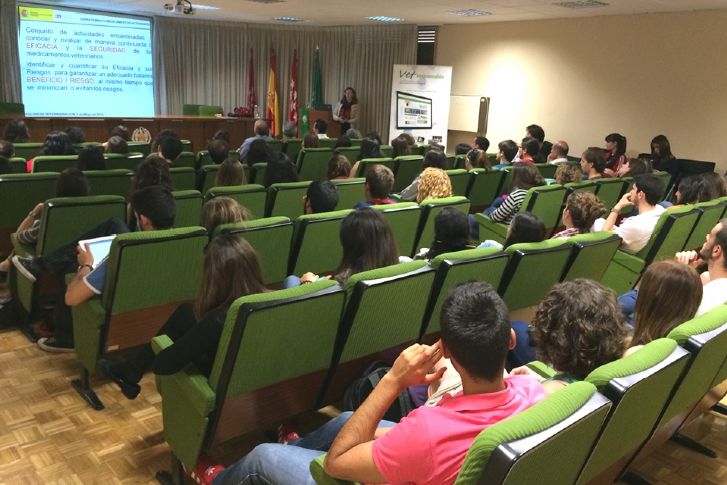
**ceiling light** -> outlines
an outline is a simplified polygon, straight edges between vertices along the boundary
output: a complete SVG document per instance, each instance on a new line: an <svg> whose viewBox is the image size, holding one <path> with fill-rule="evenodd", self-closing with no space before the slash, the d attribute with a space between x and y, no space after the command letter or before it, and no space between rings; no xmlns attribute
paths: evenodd
<svg viewBox="0 0 727 485"><path fill-rule="evenodd" d="M553 3L553 5L571 9L594 8L598 8L610 5L608 3L596 0L579 0L577 1L565 1L561 2Z"/></svg>
<svg viewBox="0 0 727 485"><path fill-rule="evenodd" d="M371 17L366 17L366 19L374 21L383 22L401 22L405 19L400 18L384 16L373 16Z"/></svg>
<svg viewBox="0 0 727 485"><path fill-rule="evenodd" d="M207 5L198 4L194 4L194 9L197 10L218 10L221 8L219 7Z"/></svg>
<svg viewBox="0 0 727 485"><path fill-rule="evenodd" d="M489 16L493 13L489 12L476 9L461 9L447 12L450 14L466 17Z"/></svg>
<svg viewBox="0 0 727 485"><path fill-rule="evenodd" d="M307 22L308 20L300 18L287 16L280 16L282 17L278 17L274 18L274 20L283 22L298 23L303 22Z"/></svg>

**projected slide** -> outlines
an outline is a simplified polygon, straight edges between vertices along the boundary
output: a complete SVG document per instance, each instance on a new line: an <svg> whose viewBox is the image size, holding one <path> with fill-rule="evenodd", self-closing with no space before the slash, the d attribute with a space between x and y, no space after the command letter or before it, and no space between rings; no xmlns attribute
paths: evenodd
<svg viewBox="0 0 727 485"><path fill-rule="evenodd" d="M22 83L22 98L27 116L100 117L149 117L154 115L154 100L151 34L151 22L144 19L62 9L19 5L19 53Z"/></svg>
<svg viewBox="0 0 727 485"><path fill-rule="evenodd" d="M397 91L397 129L403 129L432 128L432 99L399 91Z"/></svg>

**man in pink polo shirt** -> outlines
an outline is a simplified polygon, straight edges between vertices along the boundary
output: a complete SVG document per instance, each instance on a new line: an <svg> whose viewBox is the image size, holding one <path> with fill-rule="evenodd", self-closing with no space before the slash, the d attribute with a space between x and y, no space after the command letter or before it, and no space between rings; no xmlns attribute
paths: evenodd
<svg viewBox="0 0 727 485"><path fill-rule="evenodd" d="M335 478L366 483L415 484L450 484L454 482L475 437L485 428L524 410L546 396L537 380L530 376L503 376L506 354L515 344L515 336L511 329L506 306L491 286L480 281L458 285L448 296L443 305L440 320L442 331L441 341L432 346L416 344L404 350L387 373L365 401L354 413L345 413L307 436L284 445L276 444L260 444L248 455L227 469L206 465L196 467L198 481L218 485L246 483L315 484L307 469L310 461L327 450L324 470ZM413 411L398 424L381 421L382 416L399 394L409 386L431 382L441 377L445 369L429 373L441 357L447 357L462 378L463 391L455 396L445 396L437 406L423 406Z"/></svg>

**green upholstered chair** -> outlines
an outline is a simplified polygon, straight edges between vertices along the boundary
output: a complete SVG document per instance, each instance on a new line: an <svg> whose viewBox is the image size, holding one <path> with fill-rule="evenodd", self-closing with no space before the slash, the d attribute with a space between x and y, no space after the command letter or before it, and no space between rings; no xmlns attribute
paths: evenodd
<svg viewBox="0 0 727 485"><path fill-rule="evenodd" d="M571 255L572 243L566 239L551 239L536 243L528 243L514 244L506 249L505 253L510 257L501 281L499 292L508 307L512 311L537 305L545 296L554 284L560 281L561 276Z"/></svg>
<svg viewBox="0 0 727 485"><path fill-rule="evenodd" d="M12 171L12 173L27 173L27 167L26 160L22 158L18 157L14 157L9 159L9 163Z"/></svg>
<svg viewBox="0 0 727 485"><path fill-rule="evenodd" d="M380 148L381 153L386 157L393 157L393 147L390 145L381 145ZM423 156L423 153L419 154Z"/></svg>
<svg viewBox="0 0 727 485"><path fill-rule="evenodd" d="M183 139L180 140L183 150L183 152L193 152L192 148L192 144L191 140Z"/></svg>
<svg viewBox="0 0 727 485"><path fill-rule="evenodd" d="M500 286L501 279L509 258L499 248L480 248L440 254L430 261L431 267L435 269L436 273L428 300L421 333L422 337L439 332L440 328L439 318L442 304L449 293L457 284L471 280L484 281L496 289Z"/></svg>
<svg viewBox="0 0 727 485"><path fill-rule="evenodd" d="M216 197L229 197L235 200L241 205L250 211L253 217L257 219L265 217L265 207L267 195L267 190L262 185L252 184L246 185L222 187L212 187L206 192L205 197L206 201Z"/></svg>
<svg viewBox="0 0 727 485"><path fill-rule="evenodd" d="M461 169L454 169L452 170L447 170L446 172L450 179L452 187L452 195L466 197L471 180L470 174L467 170Z"/></svg>
<svg viewBox="0 0 727 485"><path fill-rule="evenodd" d="M331 362L337 328L345 294L334 281L319 281L304 286L242 297L235 301L228 311L212 371L208 379L191 365L175 375L158 376L157 383L161 395L164 435L175 459L192 470L200 453L218 444L262 428L270 426L292 416L315 409L316 399ZM152 342L154 350L161 350L173 344L167 336L158 336ZM296 355L290 359L280 359L280 355Z"/></svg>
<svg viewBox="0 0 727 485"><path fill-rule="evenodd" d="M671 339L664 338L655 340L629 356L599 367L590 373L584 380L591 383L613 403L601 433L578 479L577 484L585 484L594 480L598 483L610 483L616 480L622 472L623 468L648 438L668 401L669 397L688 363L689 353L680 347Z"/></svg>
<svg viewBox="0 0 727 485"><path fill-rule="evenodd" d="M149 155L151 150L151 142L136 142L130 141L132 142L128 142L129 152L136 152L141 153L144 157Z"/></svg>
<svg viewBox="0 0 727 485"><path fill-rule="evenodd" d="M659 218L649 241L644 248L634 254L621 250L617 251L604 276L603 284L621 294L633 288L644 268L652 262L673 258L676 252L681 251L688 239L700 215L699 211L692 206L682 206L665 211Z"/></svg>
<svg viewBox="0 0 727 485"><path fill-rule="evenodd" d="M284 216L293 219L304 214L304 205L303 200L307 192L310 181L304 181L302 182L296 182L272 184L268 189L266 208L266 216Z"/></svg>
<svg viewBox="0 0 727 485"><path fill-rule="evenodd" d="M700 215L692 231L683 248L685 250L697 250L704 244L705 238L716 224L719 222L723 215L727 206L727 201L720 199L698 203L693 206L699 211Z"/></svg>
<svg viewBox="0 0 727 485"><path fill-rule="evenodd" d="M662 200L665 199L671 187L671 182L672 176L669 172L663 171L654 171L653 174L659 177L663 181L664 185L664 191L661 197Z"/></svg>
<svg viewBox="0 0 727 485"><path fill-rule="evenodd" d="M349 178L347 179L334 179L330 181L338 188L339 198L337 209L345 209L354 207L357 203L365 200L364 188L365 182L365 178Z"/></svg>
<svg viewBox="0 0 727 485"><path fill-rule="evenodd" d="M356 161L360 152L360 146L352 146L348 147L342 147L334 148L334 152L344 155L348 160L352 163Z"/></svg>
<svg viewBox="0 0 727 485"><path fill-rule="evenodd" d="M595 179L597 186L596 194L606 207L607 211L614 207L621 197L626 189L627 183L622 179L614 178Z"/></svg>
<svg viewBox="0 0 727 485"><path fill-rule="evenodd" d="M283 151L283 146L284 142L283 141L278 139L273 139L275 140L268 140L267 139L266 144L273 152L278 153Z"/></svg>
<svg viewBox="0 0 727 485"><path fill-rule="evenodd" d="M240 223L222 224L215 229L214 237L221 234L235 234L244 237L256 251L261 267L265 284L273 284L282 282L288 274L287 267L293 232L293 224L288 217L270 217Z"/></svg>
<svg viewBox="0 0 727 485"><path fill-rule="evenodd" d="M189 151L183 151L174 162L172 166L175 167L186 167L195 168L196 164L196 156L193 152Z"/></svg>
<svg viewBox="0 0 727 485"><path fill-rule="evenodd" d="M31 142L25 143L15 143L14 146L15 156L28 160L40 155L43 153L43 143Z"/></svg>
<svg viewBox="0 0 727 485"><path fill-rule="evenodd" d="M292 138L284 140L283 151L289 158L293 163L297 163L299 153L302 147L302 139L298 138Z"/></svg>
<svg viewBox="0 0 727 485"><path fill-rule="evenodd" d="M365 177L367 171L370 166L378 164L383 165L389 168L393 173L396 167L396 163L393 158L385 158L370 158L361 160L357 171L355 175L357 177Z"/></svg>
<svg viewBox="0 0 727 485"><path fill-rule="evenodd" d="M571 280L578 278L587 278L600 282L621 243L621 238L609 231L601 231L601 232L581 234L569 238L569 242L573 245L572 253L561 278L562 281Z"/></svg>
<svg viewBox="0 0 727 485"><path fill-rule="evenodd" d="M318 274L331 274L338 266L342 257L342 250L339 233L341 223L344 217L350 213L352 209L346 209L337 211L299 216L294 222L294 230L288 266L288 273L299 276L308 271Z"/></svg>
<svg viewBox="0 0 727 485"><path fill-rule="evenodd" d="M597 437L611 404L607 399L597 392L593 385L585 382L578 382L559 390L528 409L486 428L475 439L465 458L463 465L454 483L460 485L487 483L496 484L519 484L532 482L535 475L539 484L554 485L574 483ZM318 485L341 485L349 482L334 479L324 473L323 466L325 455L321 455L311 462L310 473Z"/></svg>
<svg viewBox="0 0 727 485"><path fill-rule="evenodd" d="M466 195L473 207L485 207L490 205L503 191L502 185L505 177L506 172L498 170L491 170L487 171L481 168L477 168L470 171L471 180Z"/></svg>
<svg viewBox="0 0 727 485"><path fill-rule="evenodd" d="M200 150L196 155L195 168L199 169L201 167L207 165L211 165L215 164L215 163L210 156L208 150ZM239 151L233 149L229 150L228 157L240 161Z"/></svg>
<svg viewBox="0 0 727 485"><path fill-rule="evenodd" d="M20 223L37 204L55 196L55 185L59 173L29 173L27 174L0 174L0 223L0 256L6 257L12 249L10 237Z"/></svg>
<svg viewBox="0 0 727 485"><path fill-rule="evenodd" d="M300 150L298 158L298 174L299 180L313 180L322 178L326 178L328 167L328 162L333 154L332 148L307 148Z"/></svg>
<svg viewBox="0 0 727 485"><path fill-rule="evenodd" d="M221 106L213 105L200 105L198 109L198 114L201 116L208 116L224 115L224 111Z"/></svg>
<svg viewBox="0 0 727 485"><path fill-rule="evenodd" d="M382 359L382 354L418 340L425 309L425 303L434 278L434 272L425 261L411 261L355 274L349 277L344 286L347 295L345 308L337 334L333 363L320 404L328 404L341 398L346 387L374 361Z"/></svg>
<svg viewBox="0 0 727 485"><path fill-rule="evenodd" d="M197 174L193 167L183 167L173 166L169 168L173 190L196 190L196 182Z"/></svg>
<svg viewBox="0 0 727 485"><path fill-rule="evenodd" d="M199 191L206 194L211 188L215 186L216 178L221 165L213 164L205 165L200 167L197 172L196 186ZM249 178L247 178L248 182L251 183ZM247 165L243 165L244 168Z"/></svg>
<svg viewBox="0 0 727 485"><path fill-rule="evenodd" d="M102 195L94 196L55 198L49 199L45 202L36 246L23 246L13 236L13 243L16 254L23 256L42 256L55 249L76 240L80 235L87 232L110 218L126 219L126 203L123 197L116 195ZM16 281L18 301L27 313L32 313L35 309L34 305L41 290L47 290L36 283L32 283L18 273Z"/></svg>
<svg viewBox="0 0 727 485"><path fill-rule="evenodd" d="M411 256L411 249L415 239L421 213L419 205L414 202L403 202L395 204L370 206L371 208L382 212L389 223L391 227L400 256Z"/></svg>
<svg viewBox="0 0 727 485"><path fill-rule="evenodd" d="M130 152L126 154L118 154L108 153L103 155L106 161L106 170L122 169L135 171L137 166L144 160L145 155L140 152Z"/></svg>
<svg viewBox="0 0 727 485"><path fill-rule="evenodd" d="M78 159L78 155L65 155L61 156L38 156L33 159L32 166L32 173L51 172L61 172L67 168L76 167Z"/></svg>
<svg viewBox="0 0 727 485"><path fill-rule="evenodd" d="M595 194L599 187L595 181L583 181L585 182L571 183L567 183L563 185L566 189L567 193L566 197L572 193L577 192L589 192Z"/></svg>
<svg viewBox="0 0 727 485"><path fill-rule="evenodd" d="M414 179L419 175L422 170L423 157L420 155L407 155L403 156L395 157L395 176L394 185L392 191L397 193L409 186Z"/></svg>
<svg viewBox="0 0 727 485"><path fill-rule="evenodd" d="M180 228L197 226L200 224L202 207L203 201L201 193L195 190L183 190L172 192L176 205L176 214L174 228Z"/></svg>
<svg viewBox="0 0 727 485"><path fill-rule="evenodd" d="M464 169L465 167L466 155L465 155L459 154L461 155L455 155L453 160L451 166L448 166L448 169ZM449 164L449 159L448 162Z"/></svg>
<svg viewBox="0 0 727 485"><path fill-rule="evenodd" d="M129 196L131 190L133 175L132 171L125 169L112 169L110 170L102 170L84 171L90 186L90 191L91 195L117 195L125 197Z"/></svg>
<svg viewBox="0 0 727 485"><path fill-rule="evenodd" d="M265 179L267 166L267 162L259 162L261 163L256 163L249 167L249 178L247 182L257 184L265 184Z"/></svg>
<svg viewBox="0 0 727 485"><path fill-rule="evenodd" d="M536 163L535 165L538 170L543 178L548 179L555 179L555 173L557 169L557 165L546 163Z"/></svg>
<svg viewBox="0 0 727 485"><path fill-rule="evenodd" d="M363 138L351 138L350 140L352 144L352 146L359 147L360 147L363 140Z"/></svg>
<svg viewBox="0 0 727 485"><path fill-rule="evenodd" d="M321 148L325 148L333 150L338 140L337 138L323 138L319 139L319 145Z"/></svg>
<svg viewBox="0 0 727 485"><path fill-rule="evenodd" d="M82 378L72 381L74 387L94 409L102 409L103 405L90 387L89 375L95 372L98 358L107 353L148 344L179 304L193 300L197 292L201 273L201 261L203 249L208 241L207 232L201 227L186 228L121 234L112 242L103 294L72 308L76 357L83 367Z"/></svg>
<svg viewBox="0 0 727 485"><path fill-rule="evenodd" d="M421 210L421 215L414 246L412 248L412 255L416 252L419 247L428 247L434 239L434 221L437 215L446 207L453 207L459 210L465 214L469 213L470 203L467 197L455 196L447 198L423 200L420 204Z"/></svg>

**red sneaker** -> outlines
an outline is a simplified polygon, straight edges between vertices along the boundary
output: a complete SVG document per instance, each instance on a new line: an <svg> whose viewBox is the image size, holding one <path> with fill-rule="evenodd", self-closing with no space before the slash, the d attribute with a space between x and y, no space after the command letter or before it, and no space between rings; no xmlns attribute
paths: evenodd
<svg viewBox="0 0 727 485"><path fill-rule="evenodd" d="M293 423L282 423L278 428L278 443L283 444L288 444L289 441L300 439L300 436L295 427Z"/></svg>
<svg viewBox="0 0 727 485"><path fill-rule="evenodd" d="M205 454L201 454L199 457L195 467L190 474L191 478L197 483L201 485L211 485L214 479L225 467L214 462L211 457Z"/></svg>

